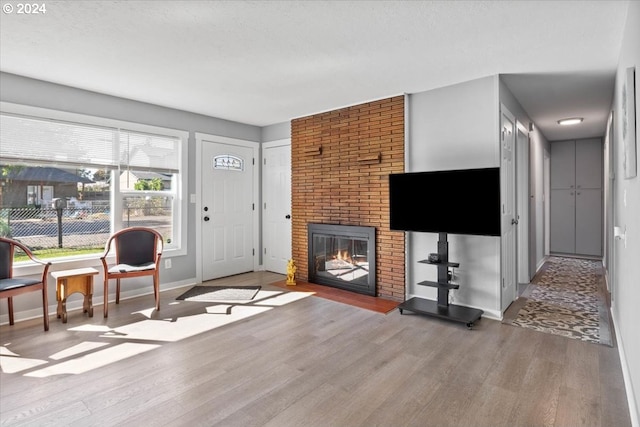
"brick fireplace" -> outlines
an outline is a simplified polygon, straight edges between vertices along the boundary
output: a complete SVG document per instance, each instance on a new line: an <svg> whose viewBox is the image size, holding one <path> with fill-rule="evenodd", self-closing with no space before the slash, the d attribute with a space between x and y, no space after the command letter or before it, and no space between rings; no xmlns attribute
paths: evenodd
<svg viewBox="0 0 640 427"><path fill-rule="evenodd" d="M388 174L404 172L404 96L398 96L292 120L292 253L297 265L297 280L309 281L308 223L346 225L375 228L375 294L380 297L402 301L405 294L405 233L389 231Z"/></svg>
<svg viewBox="0 0 640 427"><path fill-rule="evenodd" d="M366 227L308 223L307 227L308 231L308 280L314 283L323 284L367 295L376 296L376 274L375 227Z"/></svg>

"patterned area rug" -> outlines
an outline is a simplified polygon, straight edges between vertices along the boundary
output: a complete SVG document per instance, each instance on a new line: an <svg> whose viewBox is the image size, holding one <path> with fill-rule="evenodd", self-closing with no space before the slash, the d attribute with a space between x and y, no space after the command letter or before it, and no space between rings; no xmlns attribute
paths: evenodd
<svg viewBox="0 0 640 427"><path fill-rule="evenodd" d="M551 257L546 263L522 295L505 314L504 323L589 342L611 346L612 344L608 309L606 305L603 290L604 283L601 262L592 260L560 257Z"/></svg>

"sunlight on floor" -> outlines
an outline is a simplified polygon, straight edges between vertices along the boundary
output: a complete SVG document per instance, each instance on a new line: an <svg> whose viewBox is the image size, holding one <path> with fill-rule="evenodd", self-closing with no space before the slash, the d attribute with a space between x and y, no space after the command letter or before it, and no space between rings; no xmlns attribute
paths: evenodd
<svg viewBox="0 0 640 427"><path fill-rule="evenodd" d="M260 290L252 301L234 301L214 302L202 308L203 312L189 315L153 319L154 307L132 313L143 315L146 319L117 327L111 327L104 325L87 324L67 329L71 332L92 334L95 338L108 340L106 341L88 340L51 355L46 360L25 358L9 349L10 343L0 347L0 368L2 372L11 374L26 371L47 364L52 365L33 371L27 372L23 376L42 378L56 375L79 374L111 364L161 347L162 343L175 342L260 314L313 295L313 292L287 292ZM175 301L168 305L189 304L189 302ZM122 342L122 340L132 340L137 342ZM118 344L110 339L120 340ZM139 341L149 341L154 343L143 343Z"/></svg>
<svg viewBox="0 0 640 427"><path fill-rule="evenodd" d="M42 378L55 375L68 374L78 374L110 364L160 347L160 345L133 343L125 343L108 348L54 365L32 372L24 374L25 376Z"/></svg>
<svg viewBox="0 0 640 427"><path fill-rule="evenodd" d="M108 345L108 343L100 342L95 342L87 341L82 343L75 346L69 348L65 350L54 354L49 357L54 360L59 360L74 356L83 353Z"/></svg>
<svg viewBox="0 0 640 427"><path fill-rule="evenodd" d="M289 292L285 293L280 293L276 296L263 301L259 301L255 302L255 305L281 306L291 303L310 296L314 294L313 292ZM259 292L258 296L261 294Z"/></svg>
<svg viewBox="0 0 640 427"><path fill-rule="evenodd" d="M47 363L47 361L43 360L24 358L4 347L0 347L0 369L5 373L10 373L10 374L19 372L39 366Z"/></svg>
<svg viewBox="0 0 640 427"><path fill-rule="evenodd" d="M261 313L272 309L272 307L238 306L227 306L232 308L230 314L218 313L205 313L181 317L175 319L169 318L158 320L149 319L116 328L102 335L103 338L110 338L132 340L144 340L170 342L178 341ZM226 307L222 305L214 308Z"/></svg>

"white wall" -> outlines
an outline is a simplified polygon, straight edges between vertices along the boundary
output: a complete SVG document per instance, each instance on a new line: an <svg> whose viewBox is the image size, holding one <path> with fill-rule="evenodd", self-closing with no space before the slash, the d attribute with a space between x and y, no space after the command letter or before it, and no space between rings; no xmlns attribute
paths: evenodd
<svg viewBox="0 0 640 427"><path fill-rule="evenodd" d="M624 144L622 134L622 94L626 67L636 66L636 120L640 104L639 78L640 64L640 2L630 2L617 71L613 106L614 114L614 164L615 180L613 184L614 216L614 226L626 227L626 243L617 239L613 242L615 291L612 310L626 381L628 398L630 402L631 416L636 426L640 425L638 410L640 406L640 335L638 315L640 304L640 176L630 179L624 179L623 166L623 156Z"/></svg>
<svg viewBox="0 0 640 427"><path fill-rule="evenodd" d="M499 143L498 76L491 76L475 80L408 96L408 129L406 163L406 172L495 167L500 167ZM449 235L450 261L460 262L460 268L455 271L461 289L452 292L454 303L482 309L490 317L500 317L500 237ZM437 250L437 233L408 233L407 275L408 297L416 296L436 300L437 289L415 285L422 280L436 280L437 272L434 267L417 262ZM439 208L447 201L429 200L429 189L416 189L416 209L426 202L425 209Z"/></svg>

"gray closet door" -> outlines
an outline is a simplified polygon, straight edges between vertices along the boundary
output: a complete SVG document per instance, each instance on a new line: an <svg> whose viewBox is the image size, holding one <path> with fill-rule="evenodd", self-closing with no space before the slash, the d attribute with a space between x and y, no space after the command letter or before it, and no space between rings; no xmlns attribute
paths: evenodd
<svg viewBox="0 0 640 427"><path fill-rule="evenodd" d="M603 231L602 222L602 189L577 189L575 201L576 208L575 223L575 253L580 254L598 256L602 255L602 235Z"/></svg>
<svg viewBox="0 0 640 427"><path fill-rule="evenodd" d="M602 235L603 231L602 218L603 213L602 190L603 149L601 138L592 138L574 141L560 141L551 143L551 185L550 216L550 251L556 253L560 253L602 256Z"/></svg>
<svg viewBox="0 0 640 427"><path fill-rule="evenodd" d="M575 253L575 239L576 235L575 220L575 213L576 209L575 202L575 190L571 189L551 189L550 212L550 246L552 252L563 253Z"/></svg>
<svg viewBox="0 0 640 427"><path fill-rule="evenodd" d="M569 141L559 141L551 143L551 189L564 189L575 188L576 172L575 141L571 140Z"/></svg>
<svg viewBox="0 0 640 427"><path fill-rule="evenodd" d="M584 188L601 189L603 184L602 174L603 166L603 146L600 138L595 138L576 141L575 160L575 181L577 189Z"/></svg>

